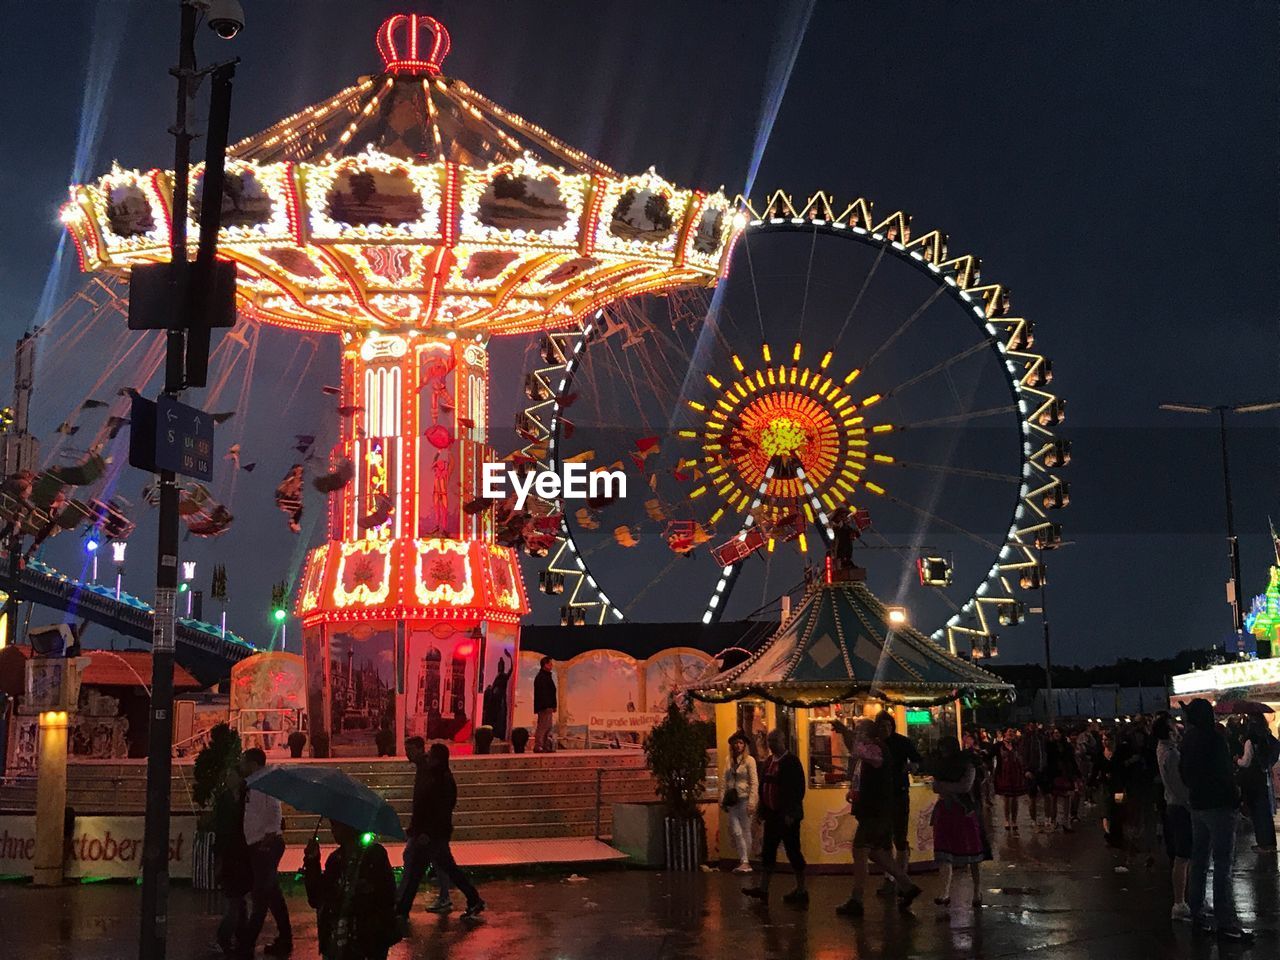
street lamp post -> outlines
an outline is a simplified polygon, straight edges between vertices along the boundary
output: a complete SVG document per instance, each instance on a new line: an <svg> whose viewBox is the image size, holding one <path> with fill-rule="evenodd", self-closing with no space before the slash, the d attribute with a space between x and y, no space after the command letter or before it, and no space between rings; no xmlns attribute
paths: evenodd
<svg viewBox="0 0 1280 960"><path fill-rule="evenodd" d="M91 531L85 541L85 550L89 554L91 567L91 582L96 584L99 575L98 562L98 553L100 542L96 531Z"/></svg>
<svg viewBox="0 0 1280 960"><path fill-rule="evenodd" d="M122 590L122 582L127 542L122 540L118 540L111 543L113 561L116 568L116 585L115 596L117 601L121 600Z"/></svg>
<svg viewBox="0 0 1280 960"><path fill-rule="evenodd" d="M1218 415L1225 499L1225 512L1228 548L1229 578L1227 586L1228 602L1231 608L1232 629L1236 636L1237 655L1244 652L1244 631L1238 539L1234 527L1234 508L1230 475L1227 436L1227 413L1246 414L1280 410L1280 401L1262 401L1236 405L1203 405L1184 403L1160 403L1159 409L1170 412L1204 415ZM1264 648L1260 640L1259 656L1270 656L1270 650Z"/></svg>
<svg viewBox="0 0 1280 960"><path fill-rule="evenodd" d="M186 595L187 600L186 607L186 618L191 619L193 608L193 598L194 594L192 584L195 578L196 568L196 561L184 560L182 563L182 577L183 583L182 590Z"/></svg>

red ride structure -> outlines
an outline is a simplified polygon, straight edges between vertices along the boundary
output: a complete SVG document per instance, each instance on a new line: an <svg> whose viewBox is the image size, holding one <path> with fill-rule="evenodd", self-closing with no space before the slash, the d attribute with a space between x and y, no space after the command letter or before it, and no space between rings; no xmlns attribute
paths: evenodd
<svg viewBox="0 0 1280 960"><path fill-rule="evenodd" d="M312 739L338 753L364 754L391 734L397 747L408 734L464 740L483 722L502 740L510 726L520 617L529 610L514 548L496 544L493 510L479 508L482 463L496 459L488 443L489 337L582 329L602 306L621 298L688 285L711 286L723 275L733 241L744 225L726 195L679 188L652 172L626 177L440 72L451 42L443 24L428 16L401 13L385 21L375 38L385 69L229 148L219 255L237 262L241 318L304 331L332 332L342 338L341 430L330 465L347 483L330 496L328 541L309 553L294 608L303 623ZM124 273L135 263L167 261L172 217L171 172L116 169L94 183L75 186L62 212L85 270ZM201 168L194 167L189 236L198 236Z"/></svg>

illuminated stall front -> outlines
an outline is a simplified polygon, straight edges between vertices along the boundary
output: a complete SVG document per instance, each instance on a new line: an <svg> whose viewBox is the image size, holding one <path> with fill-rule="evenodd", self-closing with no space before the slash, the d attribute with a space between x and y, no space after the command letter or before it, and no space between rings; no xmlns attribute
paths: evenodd
<svg viewBox="0 0 1280 960"><path fill-rule="evenodd" d="M1199 697L1215 702L1234 700L1249 700L1267 704L1274 712L1263 716L1274 733L1280 729L1280 658L1244 660L1215 665L1202 670L1172 676L1170 707L1177 709L1182 702Z"/></svg>
<svg viewBox="0 0 1280 960"><path fill-rule="evenodd" d="M900 730L913 740L923 756L932 753L941 737L958 737L961 701L980 695L1008 695L1013 689L993 675L948 653L909 625L890 622L888 610L859 579L833 579L812 583L794 614L745 661L700 683L692 692L693 698L715 704L718 757L729 757L728 738L739 729L746 734L753 755L759 760L769 755L764 739L771 728L782 728L808 775L802 838L806 858L816 864L849 864L855 821L846 798L851 766L846 742L834 722L852 725L855 720L890 710ZM910 793L910 838L913 862L932 860L931 812L934 796L926 783L913 778ZM720 849L732 849L724 823Z"/></svg>

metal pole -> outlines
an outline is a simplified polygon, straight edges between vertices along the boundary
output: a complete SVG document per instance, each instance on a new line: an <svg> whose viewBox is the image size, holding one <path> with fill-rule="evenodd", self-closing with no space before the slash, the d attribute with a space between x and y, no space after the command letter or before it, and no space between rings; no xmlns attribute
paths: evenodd
<svg viewBox="0 0 1280 960"><path fill-rule="evenodd" d="M1231 603L1232 627L1237 637L1237 653L1243 652L1243 619L1241 601L1241 581L1238 542L1234 528L1234 515L1229 466L1226 421L1227 407L1220 405L1217 409L1220 423L1220 438L1224 484L1230 580L1232 591Z"/></svg>
<svg viewBox="0 0 1280 960"><path fill-rule="evenodd" d="M139 960L163 960L166 955L173 683L174 621L178 568L179 521L177 479L172 471L160 471L159 521L153 638L152 690L149 729L145 826L143 850ZM194 5L182 2L177 81L176 121L173 130L175 149L171 237L171 270L187 270L187 216L191 135L187 128L190 79L196 67L194 46L198 14ZM167 329L164 394L175 397L181 392L184 363L185 331Z"/></svg>
<svg viewBox="0 0 1280 960"><path fill-rule="evenodd" d="M1047 610L1047 578L1043 558L1043 546L1037 545L1037 551L1041 577L1041 611L1043 630L1044 658L1046 681L1046 713L1048 723L1053 725L1055 718L1054 691L1052 677L1050 626Z"/></svg>

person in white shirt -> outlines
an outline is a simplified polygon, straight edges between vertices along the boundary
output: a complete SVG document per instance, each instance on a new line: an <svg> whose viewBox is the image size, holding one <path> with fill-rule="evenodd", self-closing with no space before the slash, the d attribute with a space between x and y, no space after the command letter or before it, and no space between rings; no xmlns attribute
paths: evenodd
<svg viewBox="0 0 1280 960"><path fill-rule="evenodd" d="M739 864L735 869L734 873L750 873L752 869L749 860L752 838L752 818L755 812L759 788L756 760L749 754L747 736L741 731L737 731L729 739L730 759L722 779L721 803L727 814L730 833L738 852Z"/></svg>
<svg viewBox="0 0 1280 960"><path fill-rule="evenodd" d="M245 957L252 957L268 911L277 925L277 939L263 949L266 954L279 957L288 956L292 949L292 933L288 909L279 885L278 870L285 849L281 801L249 786L246 792L243 826L252 875L252 907L240 953ZM243 752L240 769L246 779L266 766L265 754L261 749L251 748Z"/></svg>

